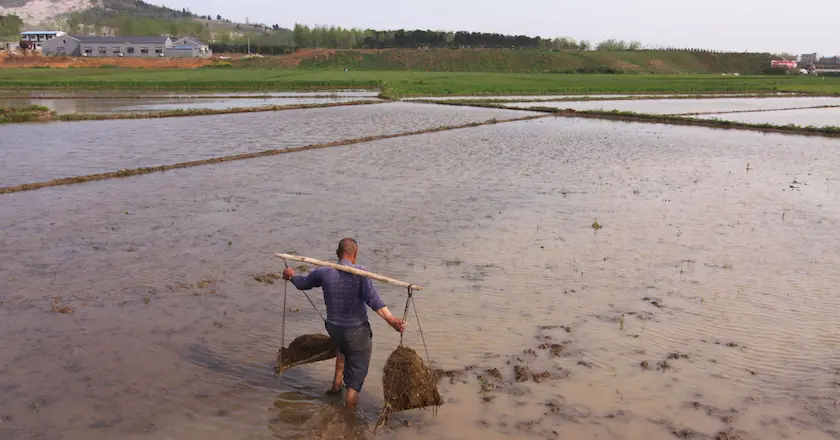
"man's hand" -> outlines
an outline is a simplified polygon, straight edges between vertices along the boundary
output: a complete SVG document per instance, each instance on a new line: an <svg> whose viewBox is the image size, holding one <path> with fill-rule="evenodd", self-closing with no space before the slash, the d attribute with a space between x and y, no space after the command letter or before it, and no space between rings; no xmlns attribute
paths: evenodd
<svg viewBox="0 0 840 440"><path fill-rule="evenodd" d="M387 307L383 307L376 311L379 316L383 318L386 322L398 332L403 333L406 327L407 323L400 319L392 315Z"/></svg>
<svg viewBox="0 0 840 440"><path fill-rule="evenodd" d="M283 272L281 277L285 280L290 280L295 274L294 269L292 268L286 268Z"/></svg>
<svg viewBox="0 0 840 440"><path fill-rule="evenodd" d="M403 333L407 325L407 323L401 319L392 316L387 322L390 325L397 331L400 333Z"/></svg>

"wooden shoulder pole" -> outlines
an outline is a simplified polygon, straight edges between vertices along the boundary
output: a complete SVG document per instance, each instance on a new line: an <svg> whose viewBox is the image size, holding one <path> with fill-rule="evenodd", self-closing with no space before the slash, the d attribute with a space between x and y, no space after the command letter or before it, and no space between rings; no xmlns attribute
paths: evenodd
<svg viewBox="0 0 840 440"><path fill-rule="evenodd" d="M276 257L286 260L301 262L318 266L327 267L353 274L363 276L375 280L389 284L412 289L418 291L423 289L419 286L374 273L335 263L319 260L312 258L280 253L276 253Z"/></svg>

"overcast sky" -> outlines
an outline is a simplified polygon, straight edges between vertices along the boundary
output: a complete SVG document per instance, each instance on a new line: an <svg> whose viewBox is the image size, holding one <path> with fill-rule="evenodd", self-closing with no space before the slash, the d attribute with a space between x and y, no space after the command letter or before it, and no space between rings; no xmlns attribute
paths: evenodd
<svg viewBox="0 0 840 440"><path fill-rule="evenodd" d="M482 31L546 37L569 36L582 40L598 41L608 38L640 41L649 46L699 47L724 50L840 54L840 0L595 0L370 0L358 1L340 0L292 1L250 0L153 0L150 2L176 8L186 7L196 14L221 16L237 21L246 20L291 27L297 22L311 25L321 24L380 29L418 29Z"/></svg>

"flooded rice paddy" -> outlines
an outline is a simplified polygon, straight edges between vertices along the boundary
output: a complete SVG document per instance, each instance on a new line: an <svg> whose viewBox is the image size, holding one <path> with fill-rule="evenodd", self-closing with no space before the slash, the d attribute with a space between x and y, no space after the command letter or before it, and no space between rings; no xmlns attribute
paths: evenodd
<svg viewBox="0 0 840 440"><path fill-rule="evenodd" d="M760 124L767 123L778 125L792 124L802 126L840 126L840 108L821 108L817 109L804 109L773 111L739 113L717 114L697 115L696 118L709 119L717 119Z"/></svg>
<svg viewBox="0 0 840 440"><path fill-rule="evenodd" d="M822 106L840 106L840 98L824 97L786 97L784 98L731 98L709 99L678 99L644 100L595 101L575 102L533 102L529 103L513 102L505 105L514 108L545 107L555 107L559 109L623 111L652 114L671 114L710 113L740 111L817 107Z"/></svg>
<svg viewBox="0 0 840 440"><path fill-rule="evenodd" d="M529 114L521 111L426 105L396 102L358 106L161 119L66 122L35 125L19 124L0 125L0 161L6 166L0 177L0 187L121 169L153 166L270 149L295 147L382 134L393 134L489 120L520 117Z"/></svg>
<svg viewBox="0 0 840 440"><path fill-rule="evenodd" d="M38 105L45 106L61 114L75 113L94 114L109 114L142 113L173 110L250 108L264 106L280 106L306 104L324 104L377 99L368 97L316 97L312 98L304 97L246 97L224 98L186 97L146 97L141 99L129 97L119 98L73 99L40 98L18 99L4 99L0 98L0 107L25 107L31 105Z"/></svg>
<svg viewBox="0 0 840 440"><path fill-rule="evenodd" d="M375 353L352 438L334 400L323 395L331 376L330 362L295 368L278 380L271 374L279 339L283 285L258 283L253 277L283 267L272 254L286 250L328 260L339 238L353 235L361 242L360 261L370 269L424 286L416 300L434 366L447 372L439 386L446 402L435 419L430 411L399 414L377 439L717 439L836 438L840 373L837 267L840 262L839 140L653 124L550 118L456 130L0 196L0 438L133 439L253 439L366 438L382 404L381 368L400 338L372 313ZM191 135L169 140L180 131L139 121L110 121L73 132L75 123L0 127L4 156L2 175L20 179L18 156L57 126L67 151L90 147L89 161L145 155L167 163L181 154L208 154L248 144L235 138L246 133L263 146L362 133L489 117L472 109L402 104L380 105L259 114L177 119ZM287 337L324 331L317 315L300 292L289 289ZM56 143L38 153L42 168L78 167ZM405 299L403 290L377 285L390 309L400 311ZM311 126L307 131L273 129L286 118ZM405 343L420 350L417 320L412 319ZM106 152L84 144L82 131L97 144L111 146ZM146 136L165 143L159 150L139 141Z"/></svg>

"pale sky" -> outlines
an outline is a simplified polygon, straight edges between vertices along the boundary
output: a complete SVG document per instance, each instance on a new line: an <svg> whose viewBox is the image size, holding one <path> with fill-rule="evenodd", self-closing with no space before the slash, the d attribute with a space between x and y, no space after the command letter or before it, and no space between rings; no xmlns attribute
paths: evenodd
<svg viewBox="0 0 840 440"><path fill-rule="evenodd" d="M834 0L508 0L375 0L353 1L348 0L284 1L258 0L151 0L151 3L177 8L187 7L194 13L214 16L219 15L237 21L249 20L291 28L297 22L312 25L319 24L378 29L425 29L455 31L459 30L540 36L546 38L566 36L595 42L609 38L640 41L649 46L692 47L738 51L840 54L840 1Z"/></svg>

